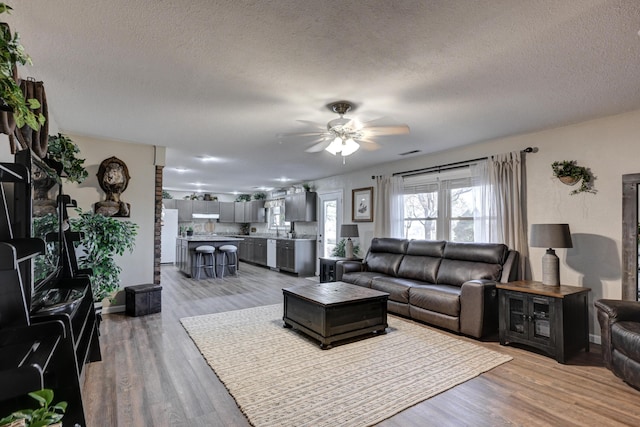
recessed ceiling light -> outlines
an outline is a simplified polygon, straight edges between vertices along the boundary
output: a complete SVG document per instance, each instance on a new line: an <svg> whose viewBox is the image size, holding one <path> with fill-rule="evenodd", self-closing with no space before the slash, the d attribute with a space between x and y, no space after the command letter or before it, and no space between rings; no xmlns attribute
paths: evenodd
<svg viewBox="0 0 640 427"><path fill-rule="evenodd" d="M207 156L203 155L201 156L197 156L197 158L204 162L222 162L222 159L218 158L219 157Z"/></svg>
<svg viewBox="0 0 640 427"><path fill-rule="evenodd" d="M283 183L286 182L292 181L292 179L284 177L280 177L282 178L277 178L276 181L283 182Z"/></svg>
<svg viewBox="0 0 640 427"><path fill-rule="evenodd" d="M192 184L196 186L201 186L205 184L198 182Z"/></svg>
<svg viewBox="0 0 640 427"><path fill-rule="evenodd" d="M181 167L174 167L176 168L172 168L177 172L180 173L184 173L188 171L189 171L189 169Z"/></svg>

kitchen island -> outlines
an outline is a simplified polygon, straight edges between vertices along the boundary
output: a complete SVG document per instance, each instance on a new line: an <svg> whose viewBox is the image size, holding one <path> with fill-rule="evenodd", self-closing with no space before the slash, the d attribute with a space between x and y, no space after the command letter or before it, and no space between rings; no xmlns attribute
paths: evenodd
<svg viewBox="0 0 640 427"><path fill-rule="evenodd" d="M231 237L212 235L194 235L196 236L177 237L176 244L176 265L180 271L189 277L193 277L195 273L194 267L196 259L195 248L202 245L212 246L217 248L224 245L232 245L238 247L240 242L244 239L237 237ZM227 268L220 266L216 266L216 274L219 278L222 272L221 268ZM223 274L230 274L226 269ZM220 254L216 252L216 259Z"/></svg>

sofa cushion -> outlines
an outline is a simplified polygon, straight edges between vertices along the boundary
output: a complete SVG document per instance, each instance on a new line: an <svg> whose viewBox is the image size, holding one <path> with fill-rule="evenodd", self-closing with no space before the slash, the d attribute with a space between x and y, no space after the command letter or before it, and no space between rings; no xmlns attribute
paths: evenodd
<svg viewBox="0 0 640 427"><path fill-rule="evenodd" d="M413 240L408 243L406 254L403 258L399 267L397 275L400 277L424 281L430 283L436 283L436 275L441 262L445 245L445 241Z"/></svg>
<svg viewBox="0 0 640 427"><path fill-rule="evenodd" d="M611 337L613 348L633 360L640 362L640 323L632 321L622 321L614 323L611 327Z"/></svg>
<svg viewBox="0 0 640 427"><path fill-rule="evenodd" d="M341 281L352 284L364 287L370 288L372 280L376 277L380 277L381 275L380 273L372 272L351 272L349 273L344 273L342 276Z"/></svg>
<svg viewBox="0 0 640 427"><path fill-rule="evenodd" d="M409 303L409 289L413 286L417 285L420 283L407 279L388 277L377 277L372 280L371 287L373 289L389 293L389 300L404 303Z"/></svg>
<svg viewBox="0 0 640 427"><path fill-rule="evenodd" d="M502 265L506 261L508 254L508 247L503 244L481 243L446 242L443 257L447 259L493 264L498 264Z"/></svg>
<svg viewBox="0 0 640 427"><path fill-rule="evenodd" d="M460 315L460 294L461 290L458 286L438 285L419 285L411 288L409 292L409 301L410 305L431 311L457 317Z"/></svg>
<svg viewBox="0 0 640 427"><path fill-rule="evenodd" d="M438 270L436 283L441 284L459 286L470 280L486 280L499 281L502 270L502 265L496 264L488 264L484 263L443 259Z"/></svg>
<svg viewBox="0 0 640 427"><path fill-rule="evenodd" d="M407 248L408 240L404 239L388 238L374 238L364 261L365 262L367 271L380 273L391 276L396 276L401 261Z"/></svg>

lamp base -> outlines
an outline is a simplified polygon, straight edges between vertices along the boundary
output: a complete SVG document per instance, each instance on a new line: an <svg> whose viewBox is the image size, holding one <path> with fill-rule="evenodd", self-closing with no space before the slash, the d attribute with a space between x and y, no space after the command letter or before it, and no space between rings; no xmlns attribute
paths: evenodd
<svg viewBox="0 0 640 427"><path fill-rule="evenodd" d="M555 253L554 249L548 248L545 254L542 258L542 282L544 285L555 286L560 286L559 263L559 259Z"/></svg>
<svg viewBox="0 0 640 427"><path fill-rule="evenodd" d="M351 239L349 237L345 243L345 257L348 258L353 258L353 243Z"/></svg>

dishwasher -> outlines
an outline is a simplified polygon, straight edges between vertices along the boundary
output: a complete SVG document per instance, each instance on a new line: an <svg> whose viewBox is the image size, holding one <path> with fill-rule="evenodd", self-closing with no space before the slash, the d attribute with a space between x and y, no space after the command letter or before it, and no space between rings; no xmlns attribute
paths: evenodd
<svg viewBox="0 0 640 427"><path fill-rule="evenodd" d="M277 248L276 239L267 239L267 266L270 268L277 268L276 257Z"/></svg>

